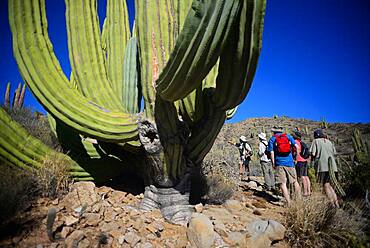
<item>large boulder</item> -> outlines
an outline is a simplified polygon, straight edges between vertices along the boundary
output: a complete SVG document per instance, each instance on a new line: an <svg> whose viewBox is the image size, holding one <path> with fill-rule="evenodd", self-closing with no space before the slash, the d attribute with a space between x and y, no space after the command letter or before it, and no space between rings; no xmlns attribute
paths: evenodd
<svg viewBox="0 0 370 248"><path fill-rule="evenodd" d="M188 239L193 246L201 248L205 248L212 247L215 241L215 234L216 236L212 223L208 217L202 214L198 213L193 213L191 217L187 231L187 235Z"/></svg>
<svg viewBox="0 0 370 248"><path fill-rule="evenodd" d="M285 234L285 230L286 230L284 226L278 222L273 220L269 220L267 221L258 219L254 221L247 226L248 235L247 242L247 247L252 247L261 248L270 247L273 241L279 241L283 239Z"/></svg>

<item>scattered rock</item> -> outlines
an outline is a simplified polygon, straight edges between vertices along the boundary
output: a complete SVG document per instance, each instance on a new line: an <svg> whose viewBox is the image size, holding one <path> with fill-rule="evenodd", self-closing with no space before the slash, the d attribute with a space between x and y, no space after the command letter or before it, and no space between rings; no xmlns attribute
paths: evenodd
<svg viewBox="0 0 370 248"><path fill-rule="evenodd" d="M200 203L196 205L195 204L194 208L197 213L201 213L203 211L203 207L204 208L202 203Z"/></svg>
<svg viewBox="0 0 370 248"><path fill-rule="evenodd" d="M249 224L247 228L249 237L247 239L247 246L260 247L270 247L272 242L275 242L283 239L285 234L285 227L279 223L273 220L264 221L259 219Z"/></svg>
<svg viewBox="0 0 370 248"><path fill-rule="evenodd" d="M227 200L224 204L224 205L226 208L227 209L231 212L240 212L243 208L242 203L241 205L240 201L234 200L229 200L231 199Z"/></svg>
<svg viewBox="0 0 370 248"><path fill-rule="evenodd" d="M228 236L228 240L231 241L231 245L239 247L247 247L246 244L246 235L240 232L230 232ZM260 247L258 246L252 246L255 247Z"/></svg>
<svg viewBox="0 0 370 248"><path fill-rule="evenodd" d="M68 248L73 248L78 247L79 242L84 238L84 234L83 231L79 230L74 230L73 233L68 236L65 240L65 246Z"/></svg>
<svg viewBox="0 0 370 248"><path fill-rule="evenodd" d="M91 247L90 242L87 238L83 238L78 244L78 248L89 248Z"/></svg>
<svg viewBox="0 0 370 248"><path fill-rule="evenodd" d="M114 211L110 208L107 208L104 213L104 219L106 222L110 222L115 220L115 219L118 214L118 213Z"/></svg>
<svg viewBox="0 0 370 248"><path fill-rule="evenodd" d="M124 235L124 240L133 247L142 239L134 232L132 231L129 232Z"/></svg>
<svg viewBox="0 0 370 248"><path fill-rule="evenodd" d="M61 232L61 238L65 238L64 239L73 231L73 228L71 227L66 226L64 227L63 228Z"/></svg>
<svg viewBox="0 0 370 248"><path fill-rule="evenodd" d="M100 219L100 214L94 213L87 213L83 216L85 217L85 221L86 225L91 226L97 226L101 220Z"/></svg>
<svg viewBox="0 0 370 248"><path fill-rule="evenodd" d="M253 214L260 216L262 215L262 212L258 209L254 209Z"/></svg>
<svg viewBox="0 0 370 248"><path fill-rule="evenodd" d="M70 226L78 222L79 220L79 219L72 216L67 216L65 219L65 225Z"/></svg>
<svg viewBox="0 0 370 248"><path fill-rule="evenodd" d="M95 191L95 184L91 182L77 182L72 185L71 190L64 198L62 204L63 205L73 210L74 209L85 204L89 206L91 206L98 201L99 198L97 193Z"/></svg>
<svg viewBox="0 0 370 248"><path fill-rule="evenodd" d="M256 189L258 186L256 182L252 181L251 181L247 183L246 182L246 186L251 189Z"/></svg>
<svg viewBox="0 0 370 248"><path fill-rule="evenodd" d="M206 215L208 217L212 220L215 220L212 222L225 223L232 223L235 221L234 217L227 209L223 208L208 208L210 209L203 210L202 214Z"/></svg>
<svg viewBox="0 0 370 248"><path fill-rule="evenodd" d="M251 204L253 203L247 202L245 204L247 208L254 209L255 207Z"/></svg>
<svg viewBox="0 0 370 248"><path fill-rule="evenodd" d="M59 243L53 242L55 243L51 243L50 246L50 248L58 248L59 247Z"/></svg>
<svg viewBox="0 0 370 248"><path fill-rule="evenodd" d="M214 225L214 229L217 233L223 237L227 237L228 233L227 235L227 230L224 224L222 223L218 223Z"/></svg>
<svg viewBox="0 0 370 248"><path fill-rule="evenodd" d="M187 235L188 239L193 246L201 248L205 248L210 247L214 244L215 238L215 232L214 232L212 223L209 219L208 217L203 214L195 213L193 213L190 220L188 229L187 230Z"/></svg>
<svg viewBox="0 0 370 248"><path fill-rule="evenodd" d="M151 243L147 242L146 242L142 244L141 243L140 248L153 248L153 245Z"/></svg>
<svg viewBox="0 0 370 248"><path fill-rule="evenodd" d="M99 225L101 232L105 233L109 233L110 231L119 229L120 226L115 222L103 222L99 223Z"/></svg>
<svg viewBox="0 0 370 248"><path fill-rule="evenodd" d="M112 206L120 206L124 200L126 196L126 193L121 191L112 191L111 194L109 194L108 200L111 205L112 203Z"/></svg>
<svg viewBox="0 0 370 248"><path fill-rule="evenodd" d="M120 230L111 230L109 233L113 238L118 240L122 235L123 237L123 232Z"/></svg>

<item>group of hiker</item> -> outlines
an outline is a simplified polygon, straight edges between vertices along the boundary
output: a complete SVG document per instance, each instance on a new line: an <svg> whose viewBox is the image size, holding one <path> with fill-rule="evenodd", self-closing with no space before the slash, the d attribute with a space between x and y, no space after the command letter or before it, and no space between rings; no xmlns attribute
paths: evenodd
<svg viewBox="0 0 370 248"><path fill-rule="evenodd" d="M290 134L285 133L282 127L274 126L271 130L272 134L269 140L264 132L258 134L259 141L258 150L258 155L264 178L265 186L266 190L275 190L277 183L287 203L290 204L291 200L289 189L289 185L293 185L296 197L302 196L307 197L311 195L311 183L308 174L309 162L314 165L315 171L317 176L317 180L323 187L323 189L328 198L334 206L339 207L337 196L332 186L332 182L337 174L337 166L335 160L336 151L333 144L320 128L313 132L314 140L309 148L302 140L302 134L298 130ZM242 135L239 139L239 143L229 142L231 144L236 146L239 150L240 155L239 170L241 178L251 175L249 164L253 155L253 150L246 137Z"/></svg>

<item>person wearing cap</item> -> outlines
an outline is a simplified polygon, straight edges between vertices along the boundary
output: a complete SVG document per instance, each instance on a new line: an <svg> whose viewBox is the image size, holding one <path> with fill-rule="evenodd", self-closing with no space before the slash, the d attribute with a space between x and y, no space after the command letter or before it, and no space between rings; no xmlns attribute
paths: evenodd
<svg viewBox="0 0 370 248"><path fill-rule="evenodd" d="M247 170L247 173L248 177L250 173L249 169L249 165L251 158L252 154L252 150L251 146L247 143L247 138L243 135L239 137L239 143L237 143L229 141L227 142L237 147L239 151L240 155L239 166L239 172L242 179L245 175Z"/></svg>
<svg viewBox="0 0 370 248"><path fill-rule="evenodd" d="M311 145L310 149L312 161L314 161L318 182L323 185L323 189L326 195L330 201L335 207L339 207L338 198L335 191L332 186L336 178L338 171L336 162L335 157L336 151L335 147L331 141L330 141L320 128L314 131L314 139ZM328 173L331 169L334 173Z"/></svg>
<svg viewBox="0 0 370 248"><path fill-rule="evenodd" d="M271 130L273 134L269 141L267 150L270 154L272 165L275 170L276 168L277 176L277 180L280 185L280 188L284 197L289 205L291 202L290 196L287 185L288 183L294 185L295 191L298 197L301 195L301 188L298 182L296 173L295 166L292 154L292 147L297 146L292 136L283 132L283 128L274 126ZM284 140L284 151L288 145L288 150L285 154L280 151L283 144Z"/></svg>
<svg viewBox="0 0 370 248"><path fill-rule="evenodd" d="M303 188L303 196L307 196L311 195L311 185L310 180L308 176L308 159L303 158L301 155L302 145L302 141L301 139L302 135L299 131L295 131L292 135L295 140L296 144L298 145L298 149L296 150L296 154L295 158L296 162L296 170L298 178L301 180Z"/></svg>
<svg viewBox="0 0 370 248"><path fill-rule="evenodd" d="M258 153L262 170L264 177L265 185L268 190L272 190L275 186L275 177L274 175L272 166L271 161L266 154L266 150L268 146L268 144L265 133L262 132L258 134L259 140L259 149Z"/></svg>

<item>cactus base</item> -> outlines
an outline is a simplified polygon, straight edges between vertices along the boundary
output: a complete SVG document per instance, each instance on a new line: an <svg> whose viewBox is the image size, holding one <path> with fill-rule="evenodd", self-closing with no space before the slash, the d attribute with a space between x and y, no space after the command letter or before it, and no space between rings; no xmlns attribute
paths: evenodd
<svg viewBox="0 0 370 248"><path fill-rule="evenodd" d="M183 180L176 187L172 188L160 188L153 185L147 186L144 193L144 199L142 200L140 208L144 211L150 211L154 209L159 209L165 219L171 223L186 226L190 218L193 211L193 207L189 203L189 176L185 176Z"/></svg>

